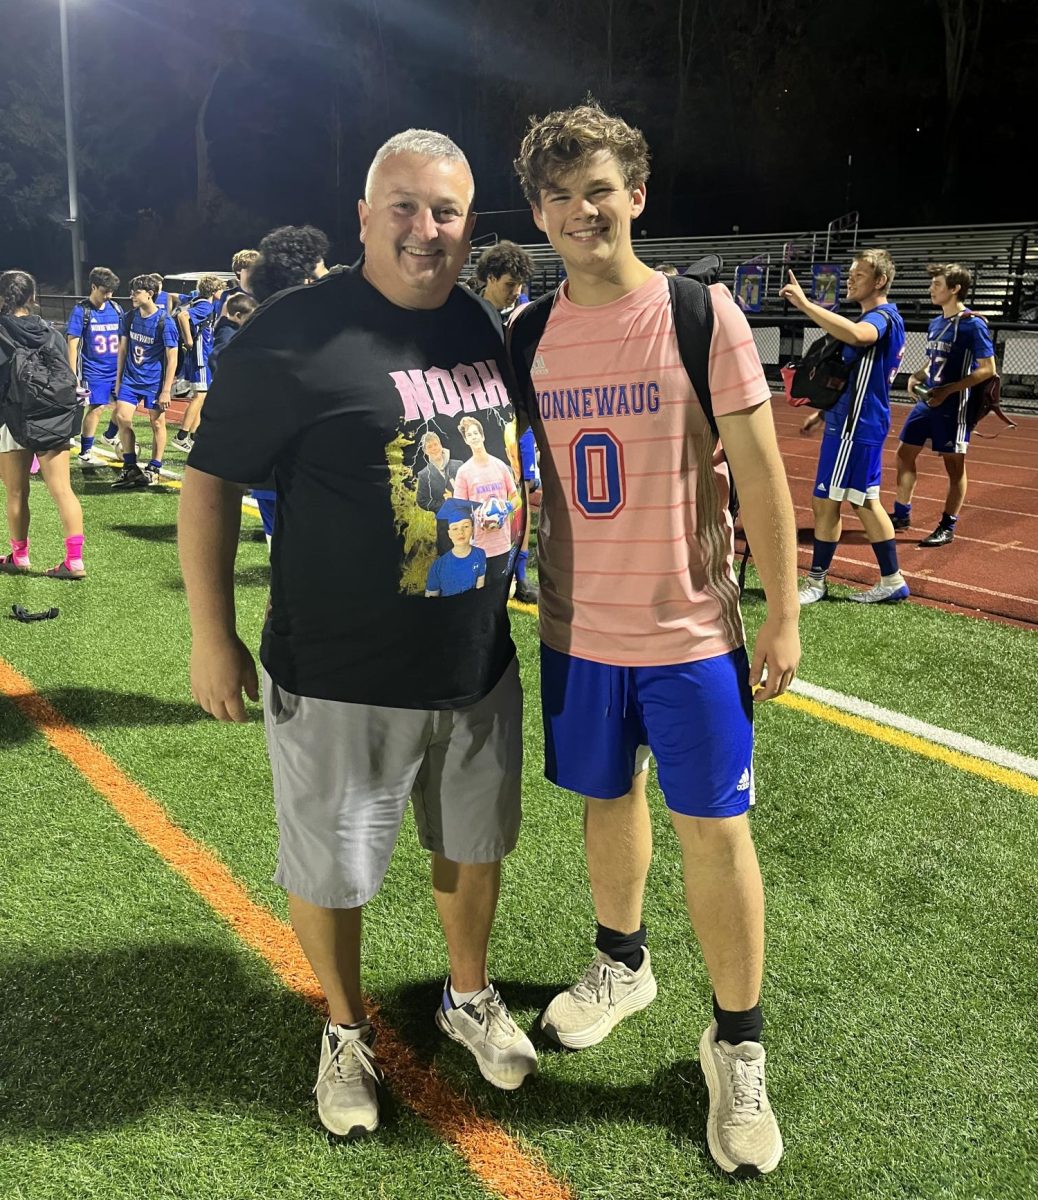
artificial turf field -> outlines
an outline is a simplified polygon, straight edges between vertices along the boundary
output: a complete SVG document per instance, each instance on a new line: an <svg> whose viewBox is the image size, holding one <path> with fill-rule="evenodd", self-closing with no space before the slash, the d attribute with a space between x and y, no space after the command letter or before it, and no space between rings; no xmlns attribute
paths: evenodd
<svg viewBox="0 0 1038 1200"><path fill-rule="evenodd" d="M509 1095L485 1085L465 1051L437 1034L431 1021L446 968L424 861L408 819L383 891L366 913L365 987L419 1064L449 1086L436 1105L468 1104L490 1129L501 1125L532 1165L497 1194L575 1197L715 1197L742 1186L773 1198L945 1197L1020 1200L1038 1195L1038 1074L1034 790L1030 794L775 703L758 710L757 807L753 820L769 906L765 994L770 1091L788 1147L778 1173L752 1183L732 1183L717 1172L705 1151L705 1092L695 1057L711 994L685 915L678 851L658 792L652 789L657 842L645 909L660 998L599 1046L575 1055L542 1049L540 1077ZM321 1016L132 830L75 764L29 722L30 705L0 695L0 1196L5 1200L371 1197L484 1197L494 1194L466 1159L395 1094L379 1135L363 1144L333 1145L321 1134L311 1096ZM113 780L127 778L162 805L172 822L216 854L259 908L285 919L284 895L270 882L277 840L259 708L246 726L217 725L192 704L187 681L188 625L175 552L176 490L112 493L108 469L89 475L74 465L86 517L88 581L0 576L1 609L60 607L59 619L28 625L0 619L0 656L113 762ZM1035 758L1033 632L912 605L875 609L830 602L804 612L801 678ZM584 970L595 928L582 859L580 804L541 778L535 619L516 611L512 623L528 694L524 832L506 866L490 965L515 1018L528 1028L553 992ZM263 616L268 559L257 521L245 516L237 570L240 632L255 646ZM60 539L53 507L42 494L34 506L33 558L40 571L59 560ZM750 638L764 611L752 574L744 608Z"/></svg>

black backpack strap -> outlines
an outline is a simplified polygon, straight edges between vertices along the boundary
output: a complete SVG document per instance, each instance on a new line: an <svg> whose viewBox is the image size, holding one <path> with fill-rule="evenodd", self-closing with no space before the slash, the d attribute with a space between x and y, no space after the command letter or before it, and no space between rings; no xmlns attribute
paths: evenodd
<svg viewBox="0 0 1038 1200"><path fill-rule="evenodd" d="M687 275L668 277L668 282L680 355L686 372L690 378L705 415L716 438L718 433L709 385L709 357L713 326L713 307L708 288L700 279Z"/></svg>
<svg viewBox="0 0 1038 1200"><path fill-rule="evenodd" d="M557 292L550 292L521 307L506 328L506 343L513 372L519 387L519 400L528 405L533 397L532 368L538 346L551 314Z"/></svg>

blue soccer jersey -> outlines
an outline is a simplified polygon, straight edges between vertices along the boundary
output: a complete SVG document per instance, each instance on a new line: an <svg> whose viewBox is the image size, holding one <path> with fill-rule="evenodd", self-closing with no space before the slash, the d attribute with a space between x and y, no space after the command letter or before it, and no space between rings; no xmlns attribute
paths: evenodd
<svg viewBox="0 0 1038 1200"><path fill-rule="evenodd" d="M484 550L472 546L468 555L464 557L458 557L450 551L434 561L429 571L426 586L426 591L437 592L443 597L455 595L476 588L479 582L486 574L487 559Z"/></svg>
<svg viewBox="0 0 1038 1200"><path fill-rule="evenodd" d="M879 340L862 350L845 344L842 349L844 362L858 362L857 368L852 372L846 389L835 406L825 413L825 434L844 437L859 444L883 444L890 429L890 389L899 370L904 348L905 332L902 318L895 304L885 303L862 315L860 320L876 326Z"/></svg>
<svg viewBox="0 0 1038 1200"><path fill-rule="evenodd" d="M980 359L994 357L994 349L986 322L965 311L950 317L940 315L931 322L928 329L927 348L928 365L926 387L934 387L955 382L971 374ZM958 402L958 394L948 397L949 401Z"/></svg>
<svg viewBox="0 0 1038 1200"><path fill-rule="evenodd" d="M136 309L125 318L123 323L124 335L129 338L123 378L123 385L142 392L154 393L159 390L163 379L166 348L176 348L178 341L172 316L161 309L146 318Z"/></svg>
<svg viewBox="0 0 1038 1200"><path fill-rule="evenodd" d="M80 372L82 380L87 384L108 382L114 379L116 373L119 341L123 316L121 308L109 299L98 310L87 299L74 307L66 328L67 336L81 338L80 355Z"/></svg>

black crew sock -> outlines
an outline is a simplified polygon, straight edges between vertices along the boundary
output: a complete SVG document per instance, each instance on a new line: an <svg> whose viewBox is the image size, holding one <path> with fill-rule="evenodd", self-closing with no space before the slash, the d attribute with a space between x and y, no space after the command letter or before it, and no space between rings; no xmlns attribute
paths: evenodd
<svg viewBox="0 0 1038 1200"><path fill-rule="evenodd" d="M725 1041L732 1045L747 1041L760 1042L763 1028L763 1018L760 1004L746 1011L728 1011L721 1009L714 995L713 1002L714 1017L717 1023L716 1041Z"/></svg>
<svg viewBox="0 0 1038 1200"><path fill-rule="evenodd" d="M644 924L634 933L622 933L599 924L597 925L596 948L614 961L623 964L634 972L641 966L643 959L642 949L646 944L646 930Z"/></svg>

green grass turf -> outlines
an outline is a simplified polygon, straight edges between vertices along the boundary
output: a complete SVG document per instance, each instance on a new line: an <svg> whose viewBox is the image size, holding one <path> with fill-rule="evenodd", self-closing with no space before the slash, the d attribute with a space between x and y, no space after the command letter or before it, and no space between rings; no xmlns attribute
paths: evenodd
<svg viewBox="0 0 1038 1200"><path fill-rule="evenodd" d="M1032 799L774 705L759 712L755 830L770 904L766 995L771 1090L789 1146L782 1169L755 1189L775 1197L1031 1197L1038 1168L1033 1098L1038 1086L1032 1015L1035 990ZM19 1002L0 1013L19 1102L0 1104L7 1149L0 1152L0 1194L175 1196L343 1195L478 1195L460 1163L403 1110L393 1114L382 1142L330 1158L309 1107L317 1020L270 976L9 711L2 731L20 788L5 810L4 943ZM709 1013L709 987L685 917L678 857L659 794L653 789L656 850L646 909L661 999L598 1047L578 1055L544 1052L541 1078L511 1097L484 1086L461 1048L439 1040L430 1021L446 966L422 854L408 820L389 875L366 920L365 983L393 1024L479 1107L538 1149L580 1197L719 1196L730 1193L703 1150L705 1101L695 1046ZM4 599L63 610L57 622L0 625L0 651L162 802L178 822L217 851L257 898L284 916L283 896L270 882L276 843L261 725L219 726L194 710L186 684L187 626L172 540L177 493L116 493L84 481L90 580L77 586L38 579L3 579ZM1033 754L1025 664L1029 633L910 606L863 611L832 602L804 613L805 678ZM513 620L528 696L524 835L507 865L491 966L518 1020L528 1026L549 997L586 965L594 923L582 860L579 804L541 779L534 621L518 613ZM254 645L262 616L267 551L246 519L238 564L241 633ZM69 1008L87 996L87 1015L67 1054L53 1045L39 1067L40 1014ZM138 1021L149 1020L161 1052L160 1103L141 1096L146 1050L130 1051ZM47 503L34 518L34 545L60 545ZM752 631L763 609L752 592L745 608ZM177 1036L161 1032L164 1012Z"/></svg>

